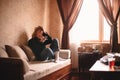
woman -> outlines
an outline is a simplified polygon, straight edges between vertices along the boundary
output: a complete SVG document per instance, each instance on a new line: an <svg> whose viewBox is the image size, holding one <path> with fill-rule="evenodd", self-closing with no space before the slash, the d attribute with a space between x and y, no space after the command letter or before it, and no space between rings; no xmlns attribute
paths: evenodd
<svg viewBox="0 0 120 80"><path fill-rule="evenodd" d="M35 55L37 60L41 60L42 61L46 60L55 59L55 55L56 55L58 59L59 52L58 41L57 39L52 39L48 34L44 32L43 28L41 26L37 26L39 27L36 27L32 35L32 38L28 41L28 45L32 50Z"/></svg>

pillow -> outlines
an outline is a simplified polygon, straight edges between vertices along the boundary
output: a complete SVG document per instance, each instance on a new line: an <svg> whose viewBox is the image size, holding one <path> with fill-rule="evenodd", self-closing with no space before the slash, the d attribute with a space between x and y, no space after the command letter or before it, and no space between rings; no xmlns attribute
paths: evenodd
<svg viewBox="0 0 120 80"><path fill-rule="evenodd" d="M0 57L8 57L8 55L6 51L2 48L0 48Z"/></svg>
<svg viewBox="0 0 120 80"><path fill-rule="evenodd" d="M22 49L18 46L9 45L5 45L6 51L8 53L9 57L15 57L22 58L28 61L28 59L26 55Z"/></svg>
<svg viewBox="0 0 120 80"><path fill-rule="evenodd" d="M28 62L24 59L21 59L23 63L23 67L24 71L23 69L24 73L24 74L28 72L30 69Z"/></svg>
<svg viewBox="0 0 120 80"><path fill-rule="evenodd" d="M33 52L32 51L29 46L25 45L21 45L21 47L26 54L27 56L30 61L34 61L35 60L35 56Z"/></svg>

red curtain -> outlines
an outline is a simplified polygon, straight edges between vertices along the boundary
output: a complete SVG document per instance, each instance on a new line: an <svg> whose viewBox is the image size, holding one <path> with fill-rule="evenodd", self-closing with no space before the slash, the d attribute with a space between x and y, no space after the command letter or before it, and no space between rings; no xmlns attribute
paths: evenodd
<svg viewBox="0 0 120 80"><path fill-rule="evenodd" d="M61 48L64 49L68 49L69 47L69 31L72 27L77 17L82 5L83 1L84 0L57 0L58 4L58 5L62 19L64 27L63 29L62 40L62 44Z"/></svg>

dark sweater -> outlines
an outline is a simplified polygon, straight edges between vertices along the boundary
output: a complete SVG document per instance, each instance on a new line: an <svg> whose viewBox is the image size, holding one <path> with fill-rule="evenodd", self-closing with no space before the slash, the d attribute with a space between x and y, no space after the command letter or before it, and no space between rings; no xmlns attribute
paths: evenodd
<svg viewBox="0 0 120 80"><path fill-rule="evenodd" d="M33 38L28 41L28 45L32 50L35 55L37 60L40 60L40 54L43 50L43 49L47 48L45 46L50 43L52 42L52 38L49 36L47 36L47 39L44 43L39 41L40 40L36 37Z"/></svg>

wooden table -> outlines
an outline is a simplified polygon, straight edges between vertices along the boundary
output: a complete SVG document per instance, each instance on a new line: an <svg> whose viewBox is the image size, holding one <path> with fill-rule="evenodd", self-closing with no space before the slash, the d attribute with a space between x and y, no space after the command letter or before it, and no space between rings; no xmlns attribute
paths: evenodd
<svg viewBox="0 0 120 80"><path fill-rule="evenodd" d="M95 63L89 70L91 72L92 76L91 75L91 80L120 80L120 69L112 69L114 70L109 69L109 65L104 64L99 61L101 60L97 60Z"/></svg>

